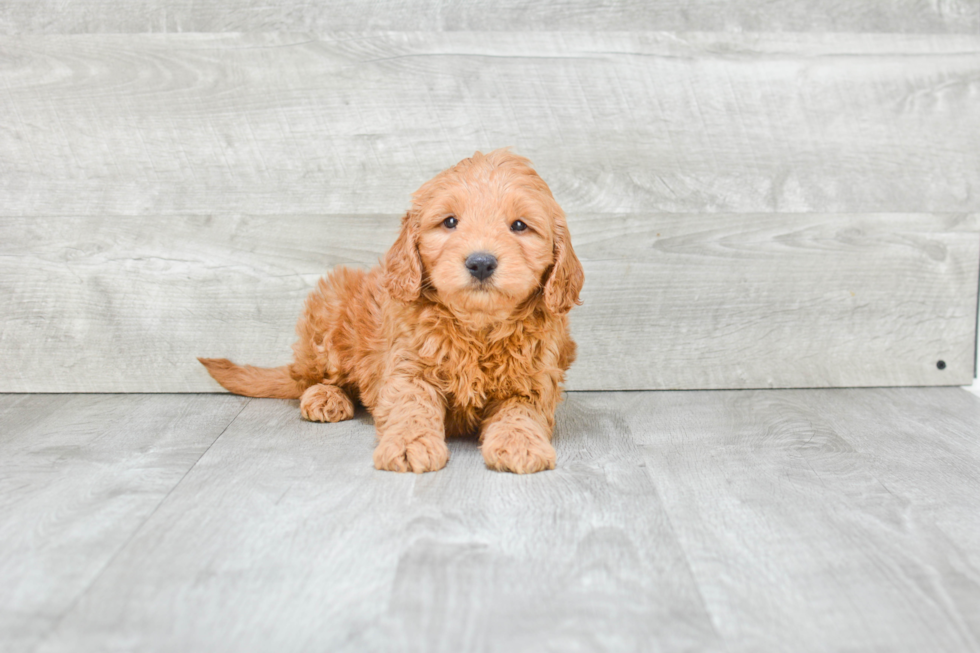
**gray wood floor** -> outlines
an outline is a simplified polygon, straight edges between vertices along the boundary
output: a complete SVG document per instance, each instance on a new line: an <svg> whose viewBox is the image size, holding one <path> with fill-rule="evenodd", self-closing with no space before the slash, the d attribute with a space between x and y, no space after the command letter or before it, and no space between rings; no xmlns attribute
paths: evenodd
<svg viewBox="0 0 980 653"><path fill-rule="evenodd" d="M215 395L0 395L0 651L358 651L385 650L462 651L722 650L735 651L980 651L980 400L958 388L907 388L609 393L570 393L558 413L558 470L524 478L487 471L474 440L453 440L447 469L419 477L372 470L373 427L367 415L335 426L302 422L294 402Z"/></svg>

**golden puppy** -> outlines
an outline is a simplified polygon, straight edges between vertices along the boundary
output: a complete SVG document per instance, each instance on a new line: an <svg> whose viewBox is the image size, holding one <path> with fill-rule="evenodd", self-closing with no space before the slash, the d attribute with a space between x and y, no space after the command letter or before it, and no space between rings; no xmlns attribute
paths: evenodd
<svg viewBox="0 0 980 653"><path fill-rule="evenodd" d="M479 432L485 463L492 469L526 474L555 467L555 452L550 442L565 372L575 358L575 345L569 334L567 313L579 300L584 274L570 242L564 214L547 186L526 160L503 149L484 155L479 152L426 182L413 196L412 209L403 217L400 235L379 265L369 271L335 268L310 294L298 324L293 364L270 370L236 365L224 359L199 359L222 386L235 393L256 397L300 398L301 415L308 420L334 422L352 418L356 398L374 415L378 438L373 462L378 469L418 473L441 469L449 459L445 436Z"/></svg>

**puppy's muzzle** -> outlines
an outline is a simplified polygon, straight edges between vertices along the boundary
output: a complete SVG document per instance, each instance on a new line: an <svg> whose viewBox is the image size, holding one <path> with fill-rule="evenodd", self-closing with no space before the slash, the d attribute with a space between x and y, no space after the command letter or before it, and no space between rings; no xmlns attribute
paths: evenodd
<svg viewBox="0 0 980 653"><path fill-rule="evenodd" d="M496 269L498 264L496 257L486 252L477 252L468 256L465 262L465 265L471 275L482 282L491 276Z"/></svg>

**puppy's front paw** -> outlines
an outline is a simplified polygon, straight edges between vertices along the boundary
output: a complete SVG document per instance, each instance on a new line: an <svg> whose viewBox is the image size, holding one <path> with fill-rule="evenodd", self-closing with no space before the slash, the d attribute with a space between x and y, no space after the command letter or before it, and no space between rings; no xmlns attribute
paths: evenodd
<svg viewBox="0 0 980 653"><path fill-rule="evenodd" d="M425 435L413 437L392 434L382 436L374 452L373 458L375 467L380 470L420 473L442 469L449 460L449 452L444 439L436 435Z"/></svg>
<svg viewBox="0 0 980 653"><path fill-rule="evenodd" d="M521 426L508 425L505 421L490 426L484 434L481 448L487 467L493 470L525 474L554 469L556 460L556 452L547 437L533 432Z"/></svg>
<svg viewBox="0 0 980 653"><path fill-rule="evenodd" d="M325 384L317 384L307 389L300 398L301 415L305 419L318 422L337 422L351 419L354 414L354 405L347 393L336 386Z"/></svg>

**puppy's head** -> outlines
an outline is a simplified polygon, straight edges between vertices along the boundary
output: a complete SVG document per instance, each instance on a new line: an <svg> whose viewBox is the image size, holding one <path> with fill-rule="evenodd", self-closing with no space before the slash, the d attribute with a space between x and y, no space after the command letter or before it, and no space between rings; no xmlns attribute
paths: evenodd
<svg viewBox="0 0 980 653"><path fill-rule="evenodd" d="M529 298L541 291L547 310L562 315L578 303L584 275L569 238L565 217L546 183L531 168L528 160L501 149L485 155L479 152L426 182L413 196L413 207L403 219L400 236L386 256L384 283L392 297L407 302L418 300L424 286L459 317L479 323L504 319Z"/></svg>

